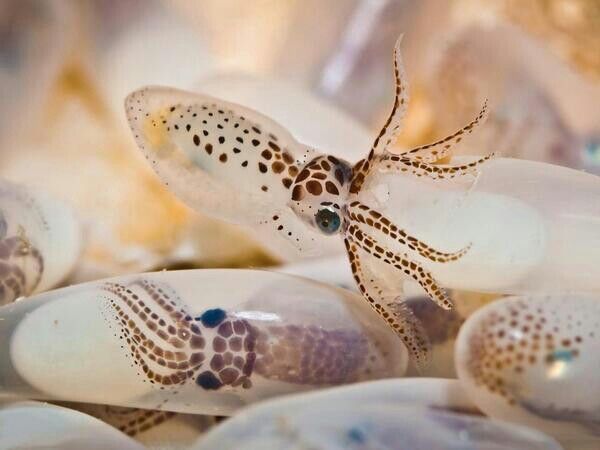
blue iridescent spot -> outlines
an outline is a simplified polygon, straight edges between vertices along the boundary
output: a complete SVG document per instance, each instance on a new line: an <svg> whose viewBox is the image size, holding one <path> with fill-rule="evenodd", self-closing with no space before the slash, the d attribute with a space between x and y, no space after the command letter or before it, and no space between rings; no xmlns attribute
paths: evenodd
<svg viewBox="0 0 600 450"><path fill-rule="evenodd" d="M221 381L210 371L206 371L198 375L196 379L196 384L197 384L204 389L209 390L215 390L219 389L222 385Z"/></svg>
<svg viewBox="0 0 600 450"><path fill-rule="evenodd" d="M201 316L195 318L195 320L200 321L204 326L209 328L213 328L217 326L226 318L226 313L223 309L217 308L213 309L206 310Z"/></svg>
<svg viewBox="0 0 600 450"><path fill-rule="evenodd" d="M363 431L358 428L354 427L348 430L347 435L350 441L354 443L358 443L360 444L365 443L366 439L366 437Z"/></svg>
<svg viewBox="0 0 600 450"><path fill-rule="evenodd" d="M573 358L573 354L571 350L567 350L563 349L561 350L557 350L552 353L553 360L557 360L565 362L570 362Z"/></svg>

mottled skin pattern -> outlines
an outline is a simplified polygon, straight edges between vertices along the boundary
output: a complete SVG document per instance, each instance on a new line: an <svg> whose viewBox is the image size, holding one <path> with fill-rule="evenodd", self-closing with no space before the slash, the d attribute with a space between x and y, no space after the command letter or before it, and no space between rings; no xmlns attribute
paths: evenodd
<svg viewBox="0 0 600 450"><path fill-rule="evenodd" d="M327 235L342 234L356 282L364 297L374 309L397 333L406 344L418 366L426 364L430 347L416 318L407 314L408 309L398 305L401 283L385 287L365 278L364 271L379 272L373 266L384 264L415 280L440 307L450 309L453 305L433 277L414 257L415 253L435 263L450 263L460 258L469 250L469 246L449 253L435 249L400 228L379 212L361 202L359 197L372 174L389 172L437 180L473 175L492 154L472 163L459 166L435 165L451 154L454 146L484 122L488 104L471 123L447 137L433 143L395 154L387 150L396 141L408 103L408 91L399 49L400 39L394 51L395 99L392 111L366 158L353 165L332 156L322 154L299 143L280 125L256 112L244 107L205 96L161 88L145 88L131 94L126 101L126 112L136 141L164 182L192 206L202 211L211 211L238 221L243 217L248 224L261 226L281 235L303 252L316 243L315 232ZM381 244L391 240L395 244L393 249ZM215 195L201 195L210 191Z"/></svg>
<svg viewBox="0 0 600 450"><path fill-rule="evenodd" d="M538 299L520 298L506 302L502 307L498 306L481 317L465 336L467 344L464 367L475 386L496 396L503 402L521 408L543 419L579 423L595 434L600 434L600 402L596 401L597 389L593 386L581 386L577 375L595 366L587 362L585 346L595 352L598 326L598 313L600 309L593 300L591 308L578 304L577 299ZM586 410L573 400L569 406L569 398L564 396L558 400L551 395L553 382L556 389L589 390L588 394L593 406ZM541 386L549 385L545 395L533 394L529 386L535 383Z"/></svg>
<svg viewBox="0 0 600 450"><path fill-rule="evenodd" d="M558 360L573 361L580 357L580 345L588 336L577 331L577 327L562 329L549 322L542 309L522 300L516 302L504 312L493 312L487 316L469 337L469 357L468 364L469 372L477 385L483 386L488 390L505 398L511 404L516 404L519 393L510 387L515 384L511 379L518 378L530 367L542 364L550 367ZM514 335L514 330L519 330L518 338Z"/></svg>
<svg viewBox="0 0 600 450"><path fill-rule="evenodd" d="M170 388L177 392L178 387L194 382L204 390L236 389L250 389L253 385L253 378L258 375L267 379L302 385L326 385L353 382L368 378L371 373L370 351L367 339L361 332L341 329L326 329L316 326L251 324L248 320L239 319L219 308L208 310L193 318L181 304L175 291L166 285L158 285L142 278L127 285L107 283L102 286L108 308L105 317L119 339L142 380L163 389Z"/></svg>
<svg viewBox="0 0 600 450"><path fill-rule="evenodd" d="M579 424L595 435L600 435L600 404L597 400L597 386L585 384L580 375L586 373L594 374L600 309L594 297L588 299L552 297L543 298L517 298L498 302L493 309L484 314L469 328L465 330L466 351L462 365L471 382L479 389L498 397L499 401L524 410L546 420ZM576 395L582 391L591 402L578 403L576 398L572 399L570 394ZM542 386L544 394L532 392L531 386ZM556 390L563 394L555 397L551 393Z"/></svg>
<svg viewBox="0 0 600 450"><path fill-rule="evenodd" d="M264 134L260 128L247 120L244 116L236 116L234 112L220 108L217 104L207 104L200 107L201 112L197 113L188 108L184 112L198 118L198 114L211 118L218 117L224 122L217 125L217 129L223 129L228 126L241 132L241 136L237 136L230 152L219 152L219 147L226 143L226 138L221 135L215 137L218 144L211 143L213 138L205 128L201 134L192 134L191 138L194 145L205 152L209 156L214 155L221 164L231 163L230 157L243 168L247 168L251 160L244 157L246 153L240 148L245 144L258 149L264 147L260 152L260 158L251 165L261 173L271 172L279 176L281 183L287 190L292 183L293 178L298 174L298 168L292 155L278 145L278 137L270 133ZM150 120L154 128L161 122L167 123L166 116L161 116ZM182 112L182 106L173 106L169 112L175 114ZM261 191L268 192L268 183L260 186ZM174 131L181 129L176 122L173 126ZM191 127L186 126L186 131L190 132ZM184 114L180 114L180 119L184 119ZM167 132L171 127L167 125ZM208 122L204 118L202 122Z"/></svg>
<svg viewBox="0 0 600 450"><path fill-rule="evenodd" d="M12 236L7 236L7 225L3 214L0 211L0 306L9 303L19 297L27 295L34 291L40 281L43 272L44 264L43 259L40 253L28 240L23 234Z"/></svg>

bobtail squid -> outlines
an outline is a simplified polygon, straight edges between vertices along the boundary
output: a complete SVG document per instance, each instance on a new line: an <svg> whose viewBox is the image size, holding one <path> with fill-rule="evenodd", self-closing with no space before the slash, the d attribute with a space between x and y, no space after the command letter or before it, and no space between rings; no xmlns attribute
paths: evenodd
<svg viewBox="0 0 600 450"><path fill-rule="evenodd" d="M130 94L125 101L126 114L137 144L167 187L192 207L232 222L267 228L289 240L301 251L307 251L323 242L322 236L335 236L343 240L355 280L363 297L404 342L418 367L424 366L429 356L429 341L420 323L401 299L402 282L377 277L381 265L393 268L399 275L415 280L440 307L450 309L453 304L433 277L413 256L417 255L439 264L450 264L468 252L470 245L451 251L434 248L413 235L414 230L403 229L365 202L362 197L371 174L381 172L440 180L475 174L482 163L491 158L492 154L467 164L456 166L435 164L451 154L455 145L484 122L488 103L469 124L443 139L399 153L389 151L398 137L407 107L409 94L398 39L394 51L395 99L392 110L366 157L353 165L339 158L323 153L297 142L287 130L269 118L248 108L207 96L164 87L145 87Z"/></svg>

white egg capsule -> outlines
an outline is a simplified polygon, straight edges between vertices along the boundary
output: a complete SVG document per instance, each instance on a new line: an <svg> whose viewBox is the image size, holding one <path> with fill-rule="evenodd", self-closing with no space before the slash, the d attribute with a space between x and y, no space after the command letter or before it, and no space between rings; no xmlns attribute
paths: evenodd
<svg viewBox="0 0 600 450"><path fill-rule="evenodd" d="M40 402L26 401L12 403L0 404L0 421L1 425L0 440L0 449L31 449L38 448L69 450L144 450L145 447L109 425L89 415L67 408Z"/></svg>
<svg viewBox="0 0 600 450"><path fill-rule="evenodd" d="M365 380L404 375L408 360L407 351L391 330L381 324L369 307L355 294L300 278L263 271L241 270L191 270L126 276L59 289L0 309L0 352L6 360L0 366L0 392L36 398L76 401L185 412L225 415L250 402L276 395Z"/></svg>
<svg viewBox="0 0 600 450"><path fill-rule="evenodd" d="M20 186L0 180L0 305L9 303L20 297L48 289L60 282L71 272L80 254L81 246L81 235L79 225L71 210L56 200L40 192L34 192Z"/></svg>
<svg viewBox="0 0 600 450"><path fill-rule="evenodd" d="M195 450L219 449L224 450L243 448L247 450L304 449L337 450L358 449L430 449L559 450L560 446L552 439L539 432L515 425L492 421L479 415L472 415L473 410L457 381L437 379L403 379L361 383L356 385L325 390L309 394L289 396L261 403L248 408L212 429L191 448Z"/></svg>
<svg viewBox="0 0 600 450"><path fill-rule="evenodd" d="M596 442L600 435L600 379L597 374L600 363L598 349L600 345L600 302L598 296L579 294L508 298L493 303L479 310L466 321L459 334L455 357L458 375L470 397L484 412L492 417L529 425L542 430L566 442L572 440Z"/></svg>

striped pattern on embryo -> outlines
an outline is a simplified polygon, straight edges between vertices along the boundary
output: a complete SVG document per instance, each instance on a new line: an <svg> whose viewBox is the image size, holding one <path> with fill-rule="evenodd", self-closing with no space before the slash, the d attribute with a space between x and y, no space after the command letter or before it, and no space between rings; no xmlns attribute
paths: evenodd
<svg viewBox="0 0 600 450"><path fill-rule="evenodd" d="M106 309L104 315L141 380L161 389L172 389L194 383L203 390L243 390L252 388L257 376L267 379L302 385L324 385L353 382L371 377L381 364L381 356L360 329L331 328L283 322L273 323L247 319L238 314L218 307L204 310L199 314L191 314L171 286L141 278L126 284L111 282L102 285Z"/></svg>

